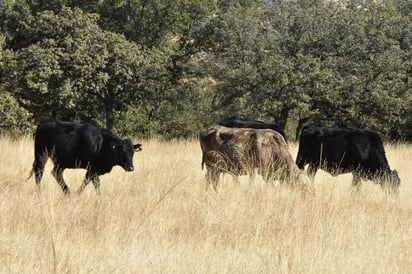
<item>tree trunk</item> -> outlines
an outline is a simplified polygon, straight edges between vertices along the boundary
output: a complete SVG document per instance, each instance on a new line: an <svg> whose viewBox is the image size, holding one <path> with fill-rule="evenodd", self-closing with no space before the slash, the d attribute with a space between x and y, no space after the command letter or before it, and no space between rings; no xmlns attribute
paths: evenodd
<svg viewBox="0 0 412 274"><path fill-rule="evenodd" d="M285 107L279 112L275 114L277 115L274 115L276 123L278 123L279 127L284 131L286 127L287 122L290 110L289 108Z"/></svg>
<svg viewBox="0 0 412 274"><path fill-rule="evenodd" d="M285 134L286 135L285 131L287 120L289 115L290 109L285 107L280 112L272 113L271 115L273 119L273 120Z"/></svg>
<svg viewBox="0 0 412 274"><path fill-rule="evenodd" d="M108 129L116 135L118 135L117 131L115 127L115 122L113 108L113 103L114 103L112 99L107 99L105 102L106 120L106 128Z"/></svg>

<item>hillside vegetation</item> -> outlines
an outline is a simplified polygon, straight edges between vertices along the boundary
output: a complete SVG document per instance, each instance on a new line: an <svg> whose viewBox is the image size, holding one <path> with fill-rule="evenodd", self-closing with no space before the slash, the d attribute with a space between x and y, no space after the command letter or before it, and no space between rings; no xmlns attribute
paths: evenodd
<svg viewBox="0 0 412 274"><path fill-rule="evenodd" d="M4 0L0 6L0 115L0 132L27 133L42 119L50 118L55 110L58 118L74 121L91 121L125 135L163 139L190 138L202 128L234 115L276 123L287 133L289 140L293 140L301 127L309 123L364 128L376 131L387 140L406 141L412 140L412 63L412 2L408 0L345 0L339 1L317 0L161 0L95 1L73 0L36 1L22 0Z"/></svg>
<svg viewBox="0 0 412 274"><path fill-rule="evenodd" d="M278 189L266 184L258 177L252 185L247 176L242 177L239 186L228 176L224 176L218 193L206 188L204 173L200 168L201 153L198 141L178 142L162 142L154 140L143 142L144 150L135 154L135 172L127 173L117 166L110 174L102 176L102 194L98 197L90 184L81 195L64 196L51 174L51 164L47 165L41 192L37 193L33 177L26 182L33 159L33 141L29 138L12 140L3 136L0 140L0 239L0 272L5 273L409 273L412 268L412 198L412 173L409 163L412 147L408 145L396 145L386 146L388 160L392 168L398 169L402 182L397 197L386 196L379 186L365 181L360 192L350 192L352 175L348 174L335 177L320 171L310 192L301 187L294 188L281 184ZM65 179L73 191L79 187L85 173L81 170L65 170ZM291 154L296 157L297 145L291 145Z"/></svg>

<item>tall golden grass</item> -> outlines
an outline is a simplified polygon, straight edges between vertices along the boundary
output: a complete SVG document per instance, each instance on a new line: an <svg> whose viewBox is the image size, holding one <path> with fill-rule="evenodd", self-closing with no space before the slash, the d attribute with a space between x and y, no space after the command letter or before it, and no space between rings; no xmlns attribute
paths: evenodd
<svg viewBox="0 0 412 274"><path fill-rule="evenodd" d="M412 172L411 166L412 147L407 145L386 146L388 160L393 168L398 169L402 182L397 197L386 195L379 187L370 182L364 182L360 192L350 191L351 174L333 177L321 171L316 175L313 194L284 185L274 188L258 178L250 184L248 176L241 177L240 184L235 184L230 176L224 176L218 193L206 188L204 173L200 168L201 153L198 141L167 143L155 141L144 142L144 151L135 154L135 172L127 173L117 166L110 174L102 176L102 194L97 196L91 183L81 195L64 196L51 174L51 164L47 164L41 192L37 192L33 177L26 182L33 160L33 141L29 138L14 140L4 137L0 141L0 273L412 273ZM65 178L71 190L77 190L83 179L85 170L65 170ZM291 145L291 155L296 156L297 145Z"/></svg>

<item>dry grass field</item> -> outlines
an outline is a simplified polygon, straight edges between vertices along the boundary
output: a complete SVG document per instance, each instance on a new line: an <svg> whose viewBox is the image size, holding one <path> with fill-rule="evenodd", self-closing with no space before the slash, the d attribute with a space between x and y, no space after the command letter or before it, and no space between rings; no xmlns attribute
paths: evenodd
<svg viewBox="0 0 412 274"><path fill-rule="evenodd" d="M64 196L51 174L51 164L47 165L41 193L37 193L33 177L26 182L33 160L33 143L32 139L11 140L2 136L0 145L0 273L412 273L412 147L407 145L386 146L387 156L392 168L398 169L402 182L397 197L386 196L378 186L365 181L360 192L350 192L351 174L333 177L323 172L318 172L311 192L281 184L277 189L264 183L258 177L252 185L247 176L242 177L239 184L235 184L230 176L225 176L221 183L219 193L206 189L205 172L200 169L201 153L198 141L166 143L155 141L143 142L143 151L135 154L135 172L127 173L117 166L110 174L102 176L101 196L97 196L91 183L81 195ZM72 191L77 190L85 174L85 170L65 170L65 178ZM297 145L291 145L291 154L296 157Z"/></svg>

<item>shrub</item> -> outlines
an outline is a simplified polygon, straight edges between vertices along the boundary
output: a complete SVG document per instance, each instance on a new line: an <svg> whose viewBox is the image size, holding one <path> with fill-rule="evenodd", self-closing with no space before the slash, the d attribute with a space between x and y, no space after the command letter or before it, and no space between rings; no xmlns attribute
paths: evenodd
<svg viewBox="0 0 412 274"><path fill-rule="evenodd" d="M28 133L32 130L31 115L27 110L20 106L16 99L7 92L0 92L0 134L21 134Z"/></svg>

